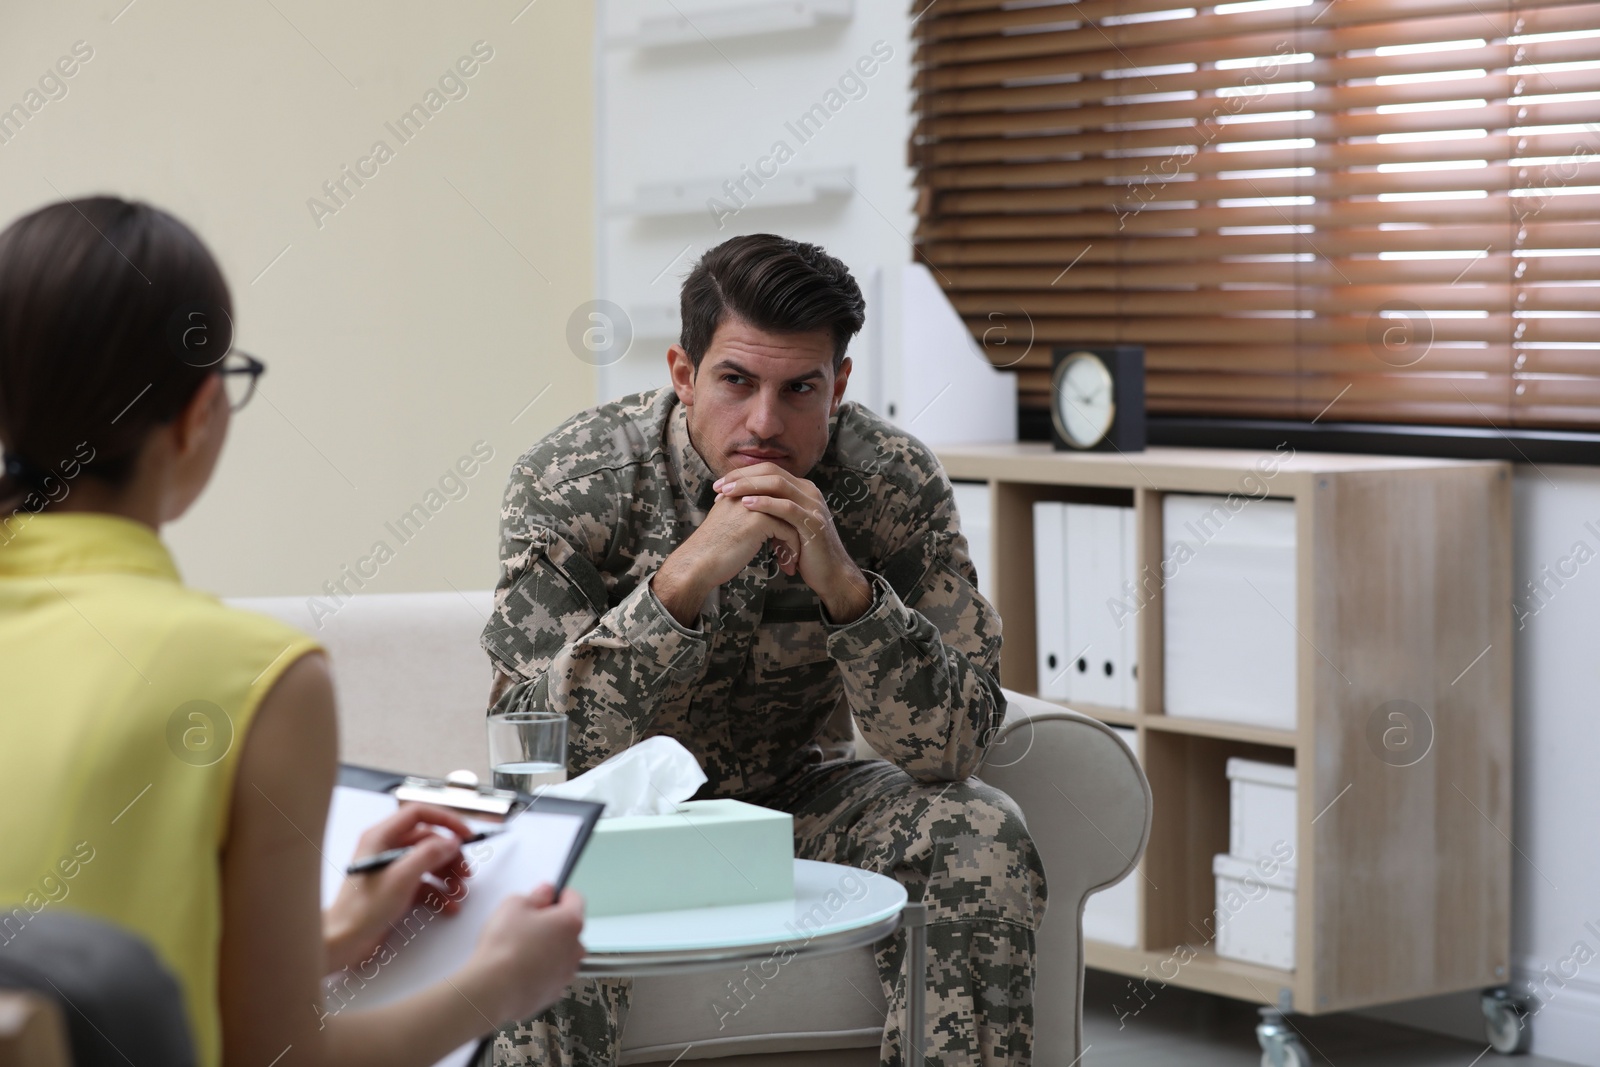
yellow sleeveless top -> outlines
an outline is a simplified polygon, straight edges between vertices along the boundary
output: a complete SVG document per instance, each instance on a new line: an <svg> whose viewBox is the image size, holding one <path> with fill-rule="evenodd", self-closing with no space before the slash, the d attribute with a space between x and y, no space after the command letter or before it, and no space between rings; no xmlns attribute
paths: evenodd
<svg viewBox="0 0 1600 1067"><path fill-rule="evenodd" d="M290 665L318 645L312 638L279 622L222 605L216 598L183 586L167 550L149 526L106 514L47 513L0 520L0 954L11 940L26 938L32 917L54 908L74 909L118 923L144 938L182 986L200 1064L221 1063L218 973L221 926L221 853L226 841L235 771L250 724L262 698Z"/></svg>

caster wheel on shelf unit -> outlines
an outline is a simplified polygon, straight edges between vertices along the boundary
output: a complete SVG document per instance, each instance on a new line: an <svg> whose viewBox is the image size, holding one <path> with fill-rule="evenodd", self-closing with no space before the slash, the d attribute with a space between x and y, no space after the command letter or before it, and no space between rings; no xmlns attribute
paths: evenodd
<svg viewBox="0 0 1600 1067"><path fill-rule="evenodd" d="M1261 1008L1262 1021L1256 1027L1256 1036L1263 1051L1260 1060L1261 1067L1311 1067L1311 1061L1297 1033L1289 1026L1281 1013L1274 1008Z"/></svg>
<svg viewBox="0 0 1600 1067"><path fill-rule="evenodd" d="M1519 1055L1528 1052L1531 1042L1530 1008L1527 1001L1514 995L1502 986L1483 991L1481 1003L1485 1025L1485 1036L1494 1051L1506 1055Z"/></svg>
<svg viewBox="0 0 1600 1067"><path fill-rule="evenodd" d="M1285 1043L1282 1047L1282 1057L1279 1063L1273 1062L1271 1053L1263 1052L1261 1058L1261 1067L1311 1067L1311 1062L1303 1046L1298 1041L1290 1043Z"/></svg>

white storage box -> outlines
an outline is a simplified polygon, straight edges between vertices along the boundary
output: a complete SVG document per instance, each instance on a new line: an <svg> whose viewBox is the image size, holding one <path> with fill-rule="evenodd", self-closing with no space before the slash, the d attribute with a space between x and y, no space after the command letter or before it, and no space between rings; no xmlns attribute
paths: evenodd
<svg viewBox="0 0 1600 1067"><path fill-rule="evenodd" d="M1083 916L1083 937L1087 939L1129 948L1137 946L1136 912L1137 902L1136 897L1139 874L1136 870L1115 885L1092 894L1086 900ZM1136 730L1130 727L1111 727L1133 753L1137 754Z"/></svg>
<svg viewBox="0 0 1600 1067"><path fill-rule="evenodd" d="M1229 849L1231 856L1248 862L1270 857L1285 866L1297 867L1297 773L1294 767L1230 757L1225 767L1230 786L1230 826Z"/></svg>
<svg viewBox="0 0 1600 1067"><path fill-rule="evenodd" d="M1295 964L1295 870L1270 860L1252 862L1224 854L1217 854L1213 863L1216 887L1216 927L1215 950L1219 957L1254 963L1291 972Z"/></svg>
<svg viewBox="0 0 1600 1067"><path fill-rule="evenodd" d="M1215 719L1290 730L1295 729L1297 644L1295 507L1292 501L1174 494L1163 497L1163 533L1164 695L1168 716Z"/></svg>

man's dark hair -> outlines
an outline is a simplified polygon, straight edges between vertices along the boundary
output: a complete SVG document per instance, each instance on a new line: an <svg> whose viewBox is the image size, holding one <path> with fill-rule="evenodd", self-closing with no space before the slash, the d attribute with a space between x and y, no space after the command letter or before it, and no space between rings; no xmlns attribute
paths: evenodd
<svg viewBox="0 0 1600 1067"><path fill-rule="evenodd" d="M732 315L765 332L792 333L829 329L834 343L833 367L838 370L851 339L864 325L865 300L845 264L819 247L768 233L734 237L705 252L685 281L681 291L681 344L697 370L720 324Z"/></svg>

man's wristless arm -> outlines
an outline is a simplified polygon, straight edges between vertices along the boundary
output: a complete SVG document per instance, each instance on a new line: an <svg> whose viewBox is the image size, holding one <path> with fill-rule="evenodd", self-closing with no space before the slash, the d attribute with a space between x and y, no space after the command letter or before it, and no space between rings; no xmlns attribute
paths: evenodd
<svg viewBox="0 0 1600 1067"><path fill-rule="evenodd" d="M874 593L872 585L858 567L853 566L844 578L839 593L823 599L823 605L830 621L836 625L844 625L855 621L871 609L874 601Z"/></svg>
<svg viewBox="0 0 1600 1067"><path fill-rule="evenodd" d="M699 616L708 591L700 587L687 564L686 566L674 551L661 565L650 580L651 590L667 611L680 625L692 629L698 629Z"/></svg>

